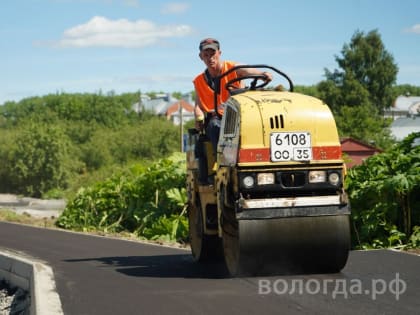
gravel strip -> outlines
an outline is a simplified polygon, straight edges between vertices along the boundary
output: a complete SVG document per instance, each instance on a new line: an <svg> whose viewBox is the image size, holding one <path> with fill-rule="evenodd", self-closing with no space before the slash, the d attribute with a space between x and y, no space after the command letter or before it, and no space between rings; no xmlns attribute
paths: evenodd
<svg viewBox="0 0 420 315"><path fill-rule="evenodd" d="M12 289L8 286L6 282L0 280L0 315L25 315L30 313L30 298L28 292L25 291L19 288L17 289Z"/></svg>

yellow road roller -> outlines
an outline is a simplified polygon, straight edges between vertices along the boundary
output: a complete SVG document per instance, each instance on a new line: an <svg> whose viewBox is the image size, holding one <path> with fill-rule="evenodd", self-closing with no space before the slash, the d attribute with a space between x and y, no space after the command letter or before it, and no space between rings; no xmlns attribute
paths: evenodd
<svg viewBox="0 0 420 315"><path fill-rule="evenodd" d="M350 228L349 224L350 206L343 184L346 171L336 126L333 116L328 106L317 98L293 92L293 83L286 74L274 67L266 65L240 65L221 75L218 80L241 67L264 68L286 82L281 88L267 88L264 75L252 75L235 79L226 84L231 96L224 104L224 112L221 123L221 130L216 155L207 137L194 129L189 130L187 150L187 180L189 231L192 256L198 262L223 258L231 276L270 274L282 274L316 272L321 273L338 273L346 264L350 247ZM203 171L212 179L204 184L198 180ZM206 153L197 157L198 146ZM234 84L241 80L245 81L241 88ZM214 93L220 93L220 85Z"/></svg>

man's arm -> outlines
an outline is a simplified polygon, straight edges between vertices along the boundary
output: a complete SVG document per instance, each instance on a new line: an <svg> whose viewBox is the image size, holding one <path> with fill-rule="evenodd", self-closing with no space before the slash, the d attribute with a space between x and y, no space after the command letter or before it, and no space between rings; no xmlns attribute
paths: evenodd
<svg viewBox="0 0 420 315"><path fill-rule="evenodd" d="M197 93L196 94L196 98L194 111L195 121L195 128L200 131L203 129L204 119L204 112L201 110L200 105L200 100Z"/></svg>
<svg viewBox="0 0 420 315"><path fill-rule="evenodd" d="M266 77L267 78L266 81L271 82L273 78L271 73L269 72L264 72L259 70L255 68L241 68L237 70L236 69L237 74L239 77L243 77L249 75L262 75Z"/></svg>

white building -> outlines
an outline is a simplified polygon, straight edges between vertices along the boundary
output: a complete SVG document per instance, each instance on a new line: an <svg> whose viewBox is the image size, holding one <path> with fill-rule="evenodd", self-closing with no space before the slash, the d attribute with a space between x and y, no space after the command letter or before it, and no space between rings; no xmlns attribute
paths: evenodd
<svg viewBox="0 0 420 315"><path fill-rule="evenodd" d="M403 140L407 136L411 133L416 132L420 132L420 97L416 96L398 96L393 105L390 109L385 112L385 117L389 117L394 118L390 128L393 136L399 141Z"/></svg>
<svg viewBox="0 0 420 315"><path fill-rule="evenodd" d="M151 112L159 116L163 116L167 117L167 119L172 121L175 125L179 125L182 117L183 124L184 122L194 119L194 107L192 104L192 95L189 93L182 96L181 101L173 97L168 93L163 93L161 94L157 94L155 98L151 98L147 95L141 95L139 102L133 104L132 109L137 113L145 111Z"/></svg>

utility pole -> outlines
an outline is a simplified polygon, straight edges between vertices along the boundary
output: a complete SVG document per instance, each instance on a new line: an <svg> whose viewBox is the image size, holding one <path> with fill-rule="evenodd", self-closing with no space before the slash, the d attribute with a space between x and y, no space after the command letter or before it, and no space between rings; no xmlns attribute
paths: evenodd
<svg viewBox="0 0 420 315"><path fill-rule="evenodd" d="M178 102L179 106L179 110L180 126L180 149L182 153L184 148L183 131L183 113L181 101Z"/></svg>

